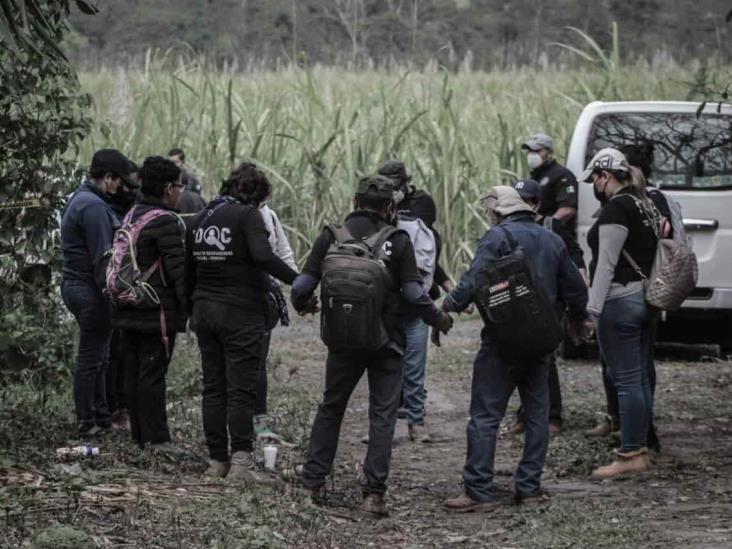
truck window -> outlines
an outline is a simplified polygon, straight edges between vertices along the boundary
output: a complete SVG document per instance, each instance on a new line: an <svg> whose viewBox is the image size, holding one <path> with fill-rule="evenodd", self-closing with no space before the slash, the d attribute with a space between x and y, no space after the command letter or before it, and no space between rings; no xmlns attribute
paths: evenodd
<svg viewBox="0 0 732 549"><path fill-rule="evenodd" d="M654 151L652 183L660 188L679 190L697 190L704 189L719 190L732 188L732 116L713 114L704 114L697 118L696 113L616 113L599 115L594 119L586 153L585 166L597 151L605 147L620 148L624 145L652 143Z"/></svg>

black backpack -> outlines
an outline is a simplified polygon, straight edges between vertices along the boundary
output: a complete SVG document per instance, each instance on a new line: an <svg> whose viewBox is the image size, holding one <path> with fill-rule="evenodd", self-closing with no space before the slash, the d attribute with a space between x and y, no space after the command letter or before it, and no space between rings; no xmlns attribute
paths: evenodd
<svg viewBox="0 0 732 549"><path fill-rule="evenodd" d="M322 310L321 317L321 338L329 349L338 352L370 352L379 350L390 341L383 322L384 313L392 281L386 263L387 258L382 250L383 244L399 229L388 225L369 237L361 239L354 238L344 225L328 225L327 229L331 231L334 241L325 255L322 266L321 295Z"/></svg>
<svg viewBox="0 0 732 549"><path fill-rule="evenodd" d="M509 253L501 256L489 266L479 271L476 276L476 303L484 321L487 334L496 347L500 356L511 365L517 378L522 377L527 368L557 348L561 340L561 328L555 307L549 301L542 288L537 286L534 281L531 264L509 230L500 224L497 228L504 232L509 248Z"/></svg>

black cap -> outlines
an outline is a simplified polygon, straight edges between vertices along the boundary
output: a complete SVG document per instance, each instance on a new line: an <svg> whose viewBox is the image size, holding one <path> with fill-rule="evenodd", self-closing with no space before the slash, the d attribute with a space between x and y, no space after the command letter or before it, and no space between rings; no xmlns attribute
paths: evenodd
<svg viewBox="0 0 732 549"><path fill-rule="evenodd" d="M356 194L362 196L370 196L385 200L392 200L395 189L395 185L393 180L382 175L370 175L359 178Z"/></svg>
<svg viewBox="0 0 732 549"><path fill-rule="evenodd" d="M541 187L539 183L532 179L524 179L522 180L518 180L512 184L513 188L515 189L523 200L538 201L541 194Z"/></svg>
<svg viewBox="0 0 732 549"><path fill-rule="evenodd" d="M138 170L134 163L132 162L124 155L116 149L102 149L95 152L91 164L90 170L93 172L105 171L113 174L123 179L128 186L135 187L140 185L129 176Z"/></svg>
<svg viewBox="0 0 732 549"><path fill-rule="evenodd" d="M403 181L407 181L411 180L411 176L408 174L404 163L398 160L388 160L381 165L378 170L378 174L394 180Z"/></svg>

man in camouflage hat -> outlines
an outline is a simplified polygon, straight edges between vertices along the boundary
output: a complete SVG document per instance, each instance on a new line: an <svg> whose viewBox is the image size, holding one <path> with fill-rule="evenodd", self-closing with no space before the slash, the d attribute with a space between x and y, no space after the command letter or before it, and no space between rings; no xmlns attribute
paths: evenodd
<svg viewBox="0 0 732 549"><path fill-rule="evenodd" d="M453 319L437 309L422 287L412 244L408 235L393 225L396 213L393 181L380 175L360 178L354 200L355 211L348 215L342 225L328 225L316 240L301 274L292 285L292 304L299 313L312 311L313 292L324 277L322 333L329 350L326 365L324 396L313 425L307 459L302 472L302 483L316 502L324 496L326 476L330 474L337 447L342 420L351 394L366 370L369 382L369 414L370 424L368 450L363 466L365 481L361 511L381 517L387 513L383 496L385 492L402 377L401 357L405 342L398 320L408 307L417 311L424 322L447 334ZM348 300L332 298L339 291L345 293L350 285L356 286L367 269L335 271L349 250L359 247L364 251L356 254L368 265L366 245L370 248L374 259L381 260L390 274L389 281L369 280L368 287L381 285L385 295L381 306L372 307L363 304L369 296L359 294ZM383 343L366 350L354 348L365 329L359 322L374 325L372 314L379 315ZM341 291L336 287L340 280L349 278ZM340 339L346 339L344 347L333 344Z"/></svg>

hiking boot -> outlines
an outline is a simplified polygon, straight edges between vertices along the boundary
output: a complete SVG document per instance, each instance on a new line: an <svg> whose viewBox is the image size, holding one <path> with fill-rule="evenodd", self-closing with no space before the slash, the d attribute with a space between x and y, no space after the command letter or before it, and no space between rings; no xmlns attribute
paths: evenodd
<svg viewBox="0 0 732 549"><path fill-rule="evenodd" d="M378 517L385 517L389 515L384 501L383 494L371 493L366 495L365 495L363 500L359 507L359 511Z"/></svg>
<svg viewBox="0 0 732 549"><path fill-rule="evenodd" d="M498 501L481 502L473 499L466 493L464 491L461 495L456 497L445 500L444 505L446 509L452 512L457 512L461 513L468 512L489 512L495 510L500 505Z"/></svg>
<svg viewBox="0 0 732 549"><path fill-rule="evenodd" d="M413 425L408 425L408 431L410 440L420 443L431 443L432 441L431 435L428 432L423 424L417 424Z"/></svg>
<svg viewBox="0 0 732 549"><path fill-rule="evenodd" d="M111 426L113 430L118 431L122 431L129 432L131 429L130 419L128 411L125 409L120 409L115 411L112 415L112 419Z"/></svg>
<svg viewBox="0 0 732 549"><path fill-rule="evenodd" d="M251 452L237 451L232 454L228 478L238 479L248 483L270 486L278 484L278 479L272 475L262 471L260 469L256 463Z"/></svg>
<svg viewBox="0 0 732 549"><path fill-rule="evenodd" d="M598 480L613 478L623 474L644 472L650 470L652 466L650 460L647 447L639 450L630 452L622 452L618 451L616 460L609 465L597 468L592 474L592 478Z"/></svg>
<svg viewBox="0 0 732 549"><path fill-rule="evenodd" d="M592 437L603 438L609 436L614 433L619 432L620 428L619 422L611 418L606 417L592 429L585 431L585 436Z"/></svg>
<svg viewBox="0 0 732 549"><path fill-rule="evenodd" d="M549 434L550 436L554 436L560 433L561 429L561 423L556 421L550 421L549 424Z"/></svg>
<svg viewBox="0 0 732 549"><path fill-rule="evenodd" d="M517 421L514 425L514 426L510 428L509 433L514 435L521 434L524 432L525 428L524 423L520 421Z"/></svg>
<svg viewBox="0 0 732 549"><path fill-rule="evenodd" d="M535 495L528 495L517 492L514 495L514 505L536 506L544 504L550 502L550 497L548 493L542 490Z"/></svg>
<svg viewBox="0 0 732 549"><path fill-rule="evenodd" d="M209 465L206 471L205 470L205 475L214 477L225 478L229 471L230 463L211 459L209 461Z"/></svg>
<svg viewBox="0 0 732 549"><path fill-rule="evenodd" d="M76 437L79 438L97 437L107 432L101 427L95 424L88 424L80 423L76 429Z"/></svg>
<svg viewBox="0 0 732 549"><path fill-rule="evenodd" d="M404 407L402 406L398 408L397 413L397 418L400 419L404 419L408 418L408 410Z"/></svg>

